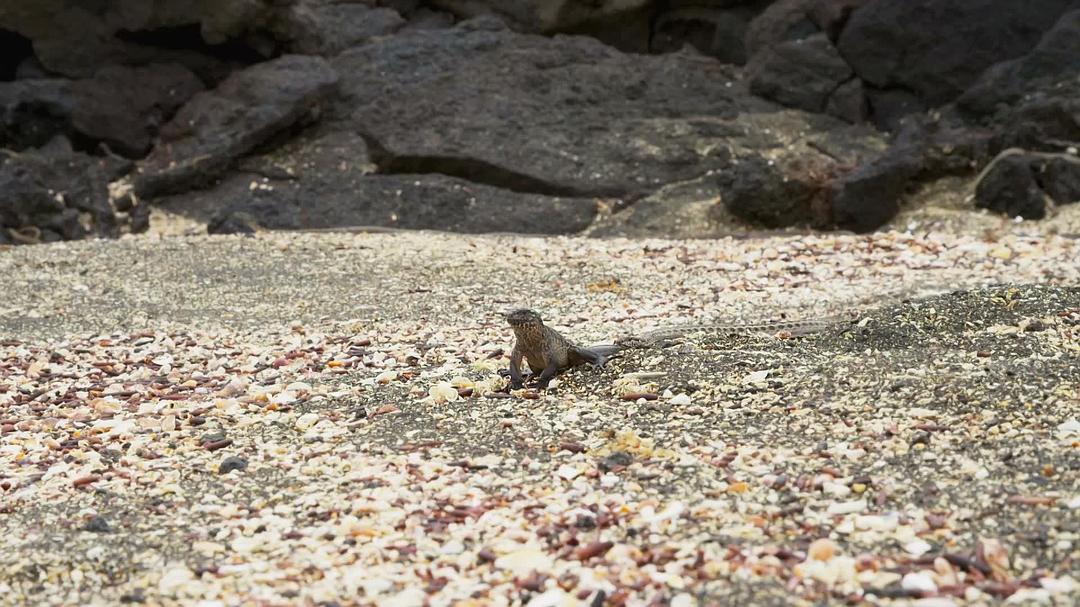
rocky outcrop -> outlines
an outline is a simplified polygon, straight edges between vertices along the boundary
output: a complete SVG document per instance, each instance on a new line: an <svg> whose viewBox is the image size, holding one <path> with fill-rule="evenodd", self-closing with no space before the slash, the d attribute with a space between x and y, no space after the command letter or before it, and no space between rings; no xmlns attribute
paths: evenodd
<svg viewBox="0 0 1080 607"><path fill-rule="evenodd" d="M44 145L58 135L68 133L72 130L71 119L74 103L72 96L72 82L64 79L34 79L11 82L0 82L0 147L15 151Z"/></svg>
<svg viewBox="0 0 1080 607"><path fill-rule="evenodd" d="M0 5L0 29L17 32L32 41L34 56L48 72L70 77L91 77L102 67L110 65L144 65L158 63L181 63L194 71L208 74L222 69L215 63L264 59L274 50L266 46L267 38L259 40L258 31L275 10L275 3L258 0L223 0L193 3L182 0L161 0L150 4L143 2L116 2L88 3L77 0L36 0L32 2L6 2Z"/></svg>
<svg viewBox="0 0 1080 607"><path fill-rule="evenodd" d="M314 57L288 55L235 73L213 90L198 94L161 130L162 140L140 165L135 182L137 195L147 197L182 191L205 183L228 170L235 159L319 112L337 83L338 76L323 59Z"/></svg>
<svg viewBox="0 0 1080 607"><path fill-rule="evenodd" d="M848 114L847 107L853 108L849 115L841 116L855 122L862 120L861 100L854 103L838 100L830 104L835 94L846 95L861 94L861 91L840 91L843 85L852 80L853 72L824 33L818 33L806 38L783 42L759 52L748 67L748 75L751 92L787 106L814 112L833 110L839 114Z"/></svg>
<svg viewBox="0 0 1080 607"><path fill-rule="evenodd" d="M80 136L108 144L116 151L128 157L139 157L147 153L161 125L195 94L204 88L199 79L189 70L178 64L166 64L140 67L108 66L97 71L93 77L75 81L72 86L71 126Z"/></svg>
<svg viewBox="0 0 1080 607"><path fill-rule="evenodd" d="M834 45L839 32L853 10L866 0L782 0L767 7L752 23L747 34L746 45L752 56L746 73L754 93L788 106L814 112L824 112L851 122L860 122L866 118L866 103L862 84Z"/></svg>
<svg viewBox="0 0 1080 607"><path fill-rule="evenodd" d="M554 195L637 198L667 183L687 179L725 167L728 161L723 138L740 114L775 111L776 107L747 93L733 69L708 59L683 53L632 57L586 37L543 37L514 33L490 18L481 18L448 30L410 33L383 39L341 54L333 64L342 77L338 115L376 144L376 161L384 173L440 172L512 190ZM427 58L419 68L413 59L416 55Z"/></svg>
<svg viewBox="0 0 1080 607"><path fill-rule="evenodd" d="M463 20L486 15L496 16L518 31L533 33L577 33L590 35L622 50L640 52L648 50L650 24L658 3L653 0L617 0L606 2L583 2L575 0L431 0L430 4L434 7L448 12Z"/></svg>
<svg viewBox="0 0 1080 607"><path fill-rule="evenodd" d="M1073 155L1035 153L1013 148L1003 152L988 165L977 180L975 191L976 206L1001 213L1011 217L1022 217L1026 219L1042 219L1053 204L1068 204L1080 201L1080 159Z"/></svg>
<svg viewBox="0 0 1080 607"><path fill-rule="evenodd" d="M1010 104L1015 104L1034 89L1060 78L1062 74L1080 74L1080 9L1066 12L1043 37L1031 52L1016 58L996 64L985 71L958 99L959 108L977 115L988 115Z"/></svg>
<svg viewBox="0 0 1080 607"><path fill-rule="evenodd" d="M43 239L119 233L108 225L141 227L126 214L147 201L209 221L217 231L371 225L479 231L574 232L706 236L729 232L733 225L871 230L889 221L909 191L941 176L974 175L996 154L1012 146L1039 153L1061 153L1080 140L1080 5L1074 0L1038 0L1023 5L1005 0L632 0L605 2L518 0L250 0L84 3L73 0L11 1L0 7L0 148L34 160L43 185L92 160L114 168L90 181L115 186L109 204L68 202L61 208L27 193L4 225L22 231L31 220ZM1030 171L1039 195L1027 196L1020 169L983 179L1001 179L1015 195L1008 201L979 199L988 208L1038 215L1038 196L1058 204L1071 193L1072 164L1042 163ZM59 137L72 143L66 156L41 151ZM42 192L12 178L12 192ZM892 133L892 143L866 125L866 121ZM71 208L83 219L76 230Z"/></svg>
<svg viewBox="0 0 1080 607"><path fill-rule="evenodd" d="M40 149L18 153L0 150L0 195L3 199L0 205L0 243L30 244L82 238L90 235L103 236L116 236L124 232L144 230L146 226L148 207L138 204L131 198L110 200L109 183L125 168L108 159L96 158L73 150L63 138L57 138Z"/></svg>
<svg viewBox="0 0 1080 607"><path fill-rule="evenodd" d="M296 3L285 14L285 18L276 20L277 33L292 53L333 56L348 48L359 45L375 37L391 34L405 26L406 20L401 14L390 8L369 6L365 4L311 3Z"/></svg>
<svg viewBox="0 0 1080 607"><path fill-rule="evenodd" d="M853 12L836 42L840 53L864 83L876 90L906 94L904 102L898 102L896 96L871 101L872 109L880 124L895 125L897 116L950 102L976 81L982 72L996 63L1018 58L1034 48L1042 36L1070 6L1075 6L1075 0L1037 0L1021 3L992 0L869 0Z"/></svg>
<svg viewBox="0 0 1080 607"><path fill-rule="evenodd" d="M721 3L715 6L690 5L669 7L662 10L655 18L650 43L650 51L658 53L671 52L690 46L703 54L714 57L723 62L741 65L746 63L748 56L746 40L750 24L757 15L769 3L760 1L743 3Z"/></svg>
<svg viewBox="0 0 1080 607"><path fill-rule="evenodd" d="M209 219L209 230L214 233L246 232L258 229L319 229L356 226L378 226L418 229L433 229L472 233L510 230L526 233L565 233L581 231L588 226L597 211L596 201L513 192L443 175L424 174L378 175L369 157L366 142L357 134L338 130L309 133L272 152L244 160L233 173L212 187L159 200L163 207L176 212L199 212Z"/></svg>
<svg viewBox="0 0 1080 607"><path fill-rule="evenodd" d="M108 144L113 151L129 157L139 157L147 153L162 123L197 92L203 89L203 85L193 73L177 64L140 67L109 66L101 69L91 77L76 80L56 79L27 79L10 82L0 82L0 145L17 150L39 146L58 135L89 142Z"/></svg>

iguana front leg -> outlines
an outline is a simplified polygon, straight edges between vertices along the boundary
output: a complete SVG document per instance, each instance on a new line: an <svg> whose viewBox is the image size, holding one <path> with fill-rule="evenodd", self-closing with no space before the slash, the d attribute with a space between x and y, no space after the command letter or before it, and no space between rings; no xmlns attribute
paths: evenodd
<svg viewBox="0 0 1080 607"><path fill-rule="evenodd" d="M510 357L510 363L509 372L511 380L511 389L521 389L523 386L523 380L520 367L523 359L523 353L519 346L515 344Z"/></svg>
<svg viewBox="0 0 1080 607"><path fill-rule="evenodd" d="M537 384L537 389L546 389L550 381L558 371L558 364L553 358L549 358L546 362L546 366L539 376Z"/></svg>

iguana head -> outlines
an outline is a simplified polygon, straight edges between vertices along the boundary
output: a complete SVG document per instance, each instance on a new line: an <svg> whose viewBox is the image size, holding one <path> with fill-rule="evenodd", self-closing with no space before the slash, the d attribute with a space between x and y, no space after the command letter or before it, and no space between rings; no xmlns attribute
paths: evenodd
<svg viewBox="0 0 1080 607"><path fill-rule="evenodd" d="M505 315L505 319L511 327L525 327L543 325L542 317L535 311L528 309L518 309L510 312Z"/></svg>

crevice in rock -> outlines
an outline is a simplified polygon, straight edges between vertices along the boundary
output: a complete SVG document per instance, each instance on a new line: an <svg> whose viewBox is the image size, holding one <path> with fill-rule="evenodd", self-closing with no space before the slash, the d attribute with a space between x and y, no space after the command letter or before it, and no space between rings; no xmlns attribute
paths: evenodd
<svg viewBox="0 0 1080 607"><path fill-rule="evenodd" d="M826 113L830 102L835 94L843 87L858 78L853 72L851 76L838 82L825 96L820 108L815 111L818 113Z"/></svg>
<svg viewBox="0 0 1080 607"><path fill-rule="evenodd" d="M16 32L0 28L0 81L13 81L16 77L17 69L22 62L34 55L32 43L30 39Z"/></svg>
<svg viewBox="0 0 1080 607"><path fill-rule="evenodd" d="M840 14L836 20L826 29L827 36L834 45L838 45L839 40L852 15L856 11L856 6L843 6L840 10Z"/></svg>
<svg viewBox="0 0 1080 607"><path fill-rule="evenodd" d="M227 62L233 62L247 65L273 58L278 54L277 49L271 50L269 56L266 49L260 49L245 39L233 38L221 44L209 44L202 37L200 24L195 23L185 25L142 30L120 30L115 34L117 38L125 42L161 49L194 51Z"/></svg>
<svg viewBox="0 0 1080 607"><path fill-rule="evenodd" d="M372 135L360 132L368 147L370 156L379 174L424 174L433 173L462 179L476 183L519 193L558 197L627 197L628 193L605 188L581 189L555 184L474 158L427 155L396 155L389 152Z"/></svg>

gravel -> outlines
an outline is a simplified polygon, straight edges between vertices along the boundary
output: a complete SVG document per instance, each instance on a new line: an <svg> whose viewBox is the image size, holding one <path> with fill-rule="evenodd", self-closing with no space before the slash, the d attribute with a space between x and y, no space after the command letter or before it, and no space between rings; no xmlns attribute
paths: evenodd
<svg viewBox="0 0 1080 607"><path fill-rule="evenodd" d="M5 289L0 314L0 600L4 604L148 604L574 605L780 605L834 601L940 605L1010 601L1074 605L1080 522L1080 269L1078 240L1022 225L985 239L944 233L794 236L747 240L642 241L431 234L262 234L246 237L141 237L0 250ZM730 336L695 330L663 347L628 351L604 370L576 369L559 376L547 392L507 391L496 369L506 366L511 334L499 314L522 305L538 309L554 327L585 343L668 325L809 318L850 312L851 319L807 335Z"/></svg>

